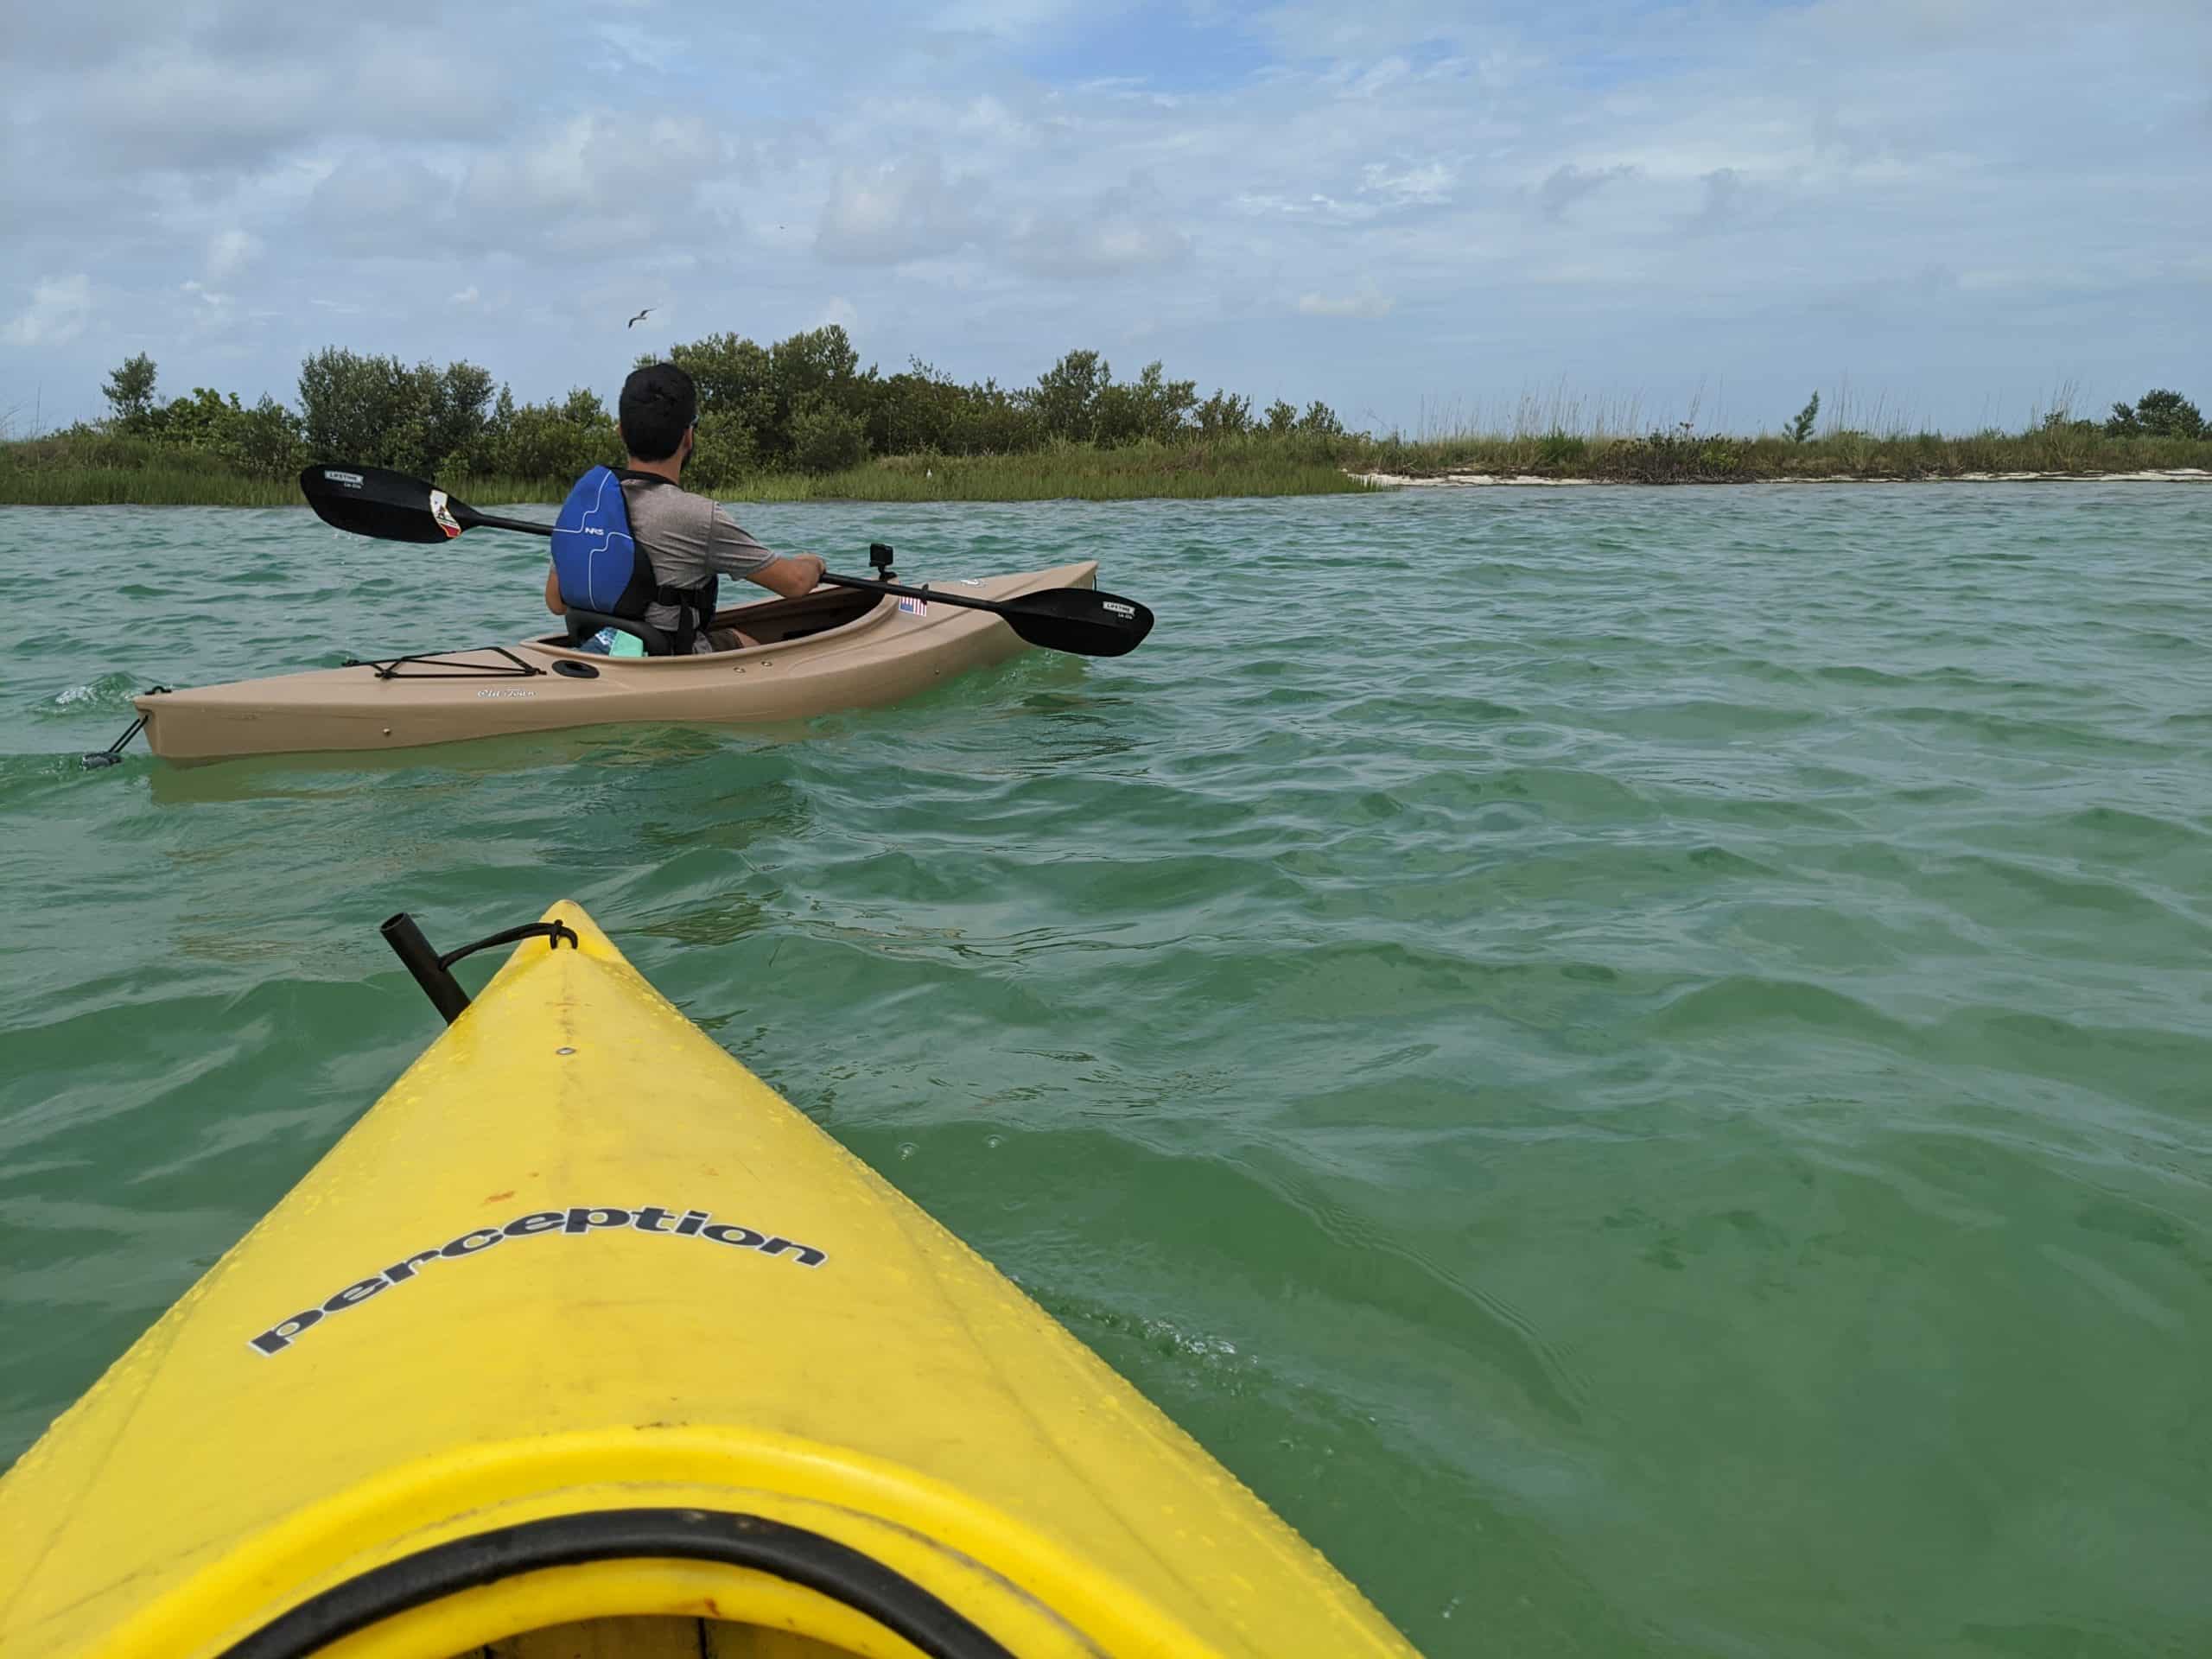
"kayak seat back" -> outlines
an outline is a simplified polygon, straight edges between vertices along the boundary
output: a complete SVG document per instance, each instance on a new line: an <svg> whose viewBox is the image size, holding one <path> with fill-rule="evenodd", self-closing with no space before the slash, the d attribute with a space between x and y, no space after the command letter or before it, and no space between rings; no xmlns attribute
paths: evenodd
<svg viewBox="0 0 2212 1659"><path fill-rule="evenodd" d="M609 613L569 607L565 613L569 644L578 645L604 628L612 628L639 639L649 656L668 656L676 654L673 642L666 632L639 619L619 617Z"/></svg>

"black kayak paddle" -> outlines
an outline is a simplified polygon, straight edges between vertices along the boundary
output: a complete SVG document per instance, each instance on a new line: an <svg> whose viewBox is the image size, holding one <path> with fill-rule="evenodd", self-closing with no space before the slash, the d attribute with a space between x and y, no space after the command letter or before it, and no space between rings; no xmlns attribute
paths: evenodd
<svg viewBox="0 0 2212 1659"><path fill-rule="evenodd" d="M381 539L433 543L452 539L471 528L492 528L550 537L552 525L483 513L430 484L387 469L359 465L319 464L302 470L300 484L309 504L324 521L343 531ZM1083 655L1110 657L1126 654L1142 642L1154 625L1153 612L1139 602L1094 589L1063 588L993 601L947 590L824 572L827 584L985 611L1001 617L1019 637L1033 645Z"/></svg>

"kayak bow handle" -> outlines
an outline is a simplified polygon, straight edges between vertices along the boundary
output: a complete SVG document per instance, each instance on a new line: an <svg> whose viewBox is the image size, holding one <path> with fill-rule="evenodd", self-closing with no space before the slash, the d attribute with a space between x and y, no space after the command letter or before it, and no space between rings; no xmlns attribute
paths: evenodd
<svg viewBox="0 0 2212 1659"><path fill-rule="evenodd" d="M408 912L390 916L381 925L380 933L449 1026L469 1006L470 999L449 970L454 963L478 951L535 937L548 937L556 950L563 938L574 948L581 948L577 934L564 924L557 921L533 923L505 930L442 955L435 951Z"/></svg>

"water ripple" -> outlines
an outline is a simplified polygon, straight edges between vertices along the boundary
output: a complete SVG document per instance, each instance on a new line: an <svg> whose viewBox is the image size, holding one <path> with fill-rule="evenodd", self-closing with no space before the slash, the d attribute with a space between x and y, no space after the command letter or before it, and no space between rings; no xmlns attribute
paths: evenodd
<svg viewBox="0 0 2212 1659"><path fill-rule="evenodd" d="M2212 620L2199 491L2133 486L1473 493L1284 502L739 509L762 538L857 565L874 538L928 580L1092 556L1161 617L1142 652L1093 664L1036 654L900 707L753 732L606 730L423 752L372 767L332 760L81 772L140 690L516 635L531 625L543 547L485 535L431 550L340 537L302 512L0 510L8 743L0 765L12 966L0 1005L0 1454L23 1444L315 1158L433 1029L374 925L402 906L456 941L581 897L677 1002L817 1119L1002 1264L1317 1541L1431 1652L2188 1652L2212 1645L2212 1422L2200 1400L2212 1352ZM116 599L94 629L39 574L59 562Z"/></svg>

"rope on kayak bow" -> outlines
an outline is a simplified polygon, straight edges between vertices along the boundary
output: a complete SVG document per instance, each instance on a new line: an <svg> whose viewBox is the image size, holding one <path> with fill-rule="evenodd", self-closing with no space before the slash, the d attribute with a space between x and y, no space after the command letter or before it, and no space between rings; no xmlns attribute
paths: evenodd
<svg viewBox="0 0 2212 1659"><path fill-rule="evenodd" d="M537 937L547 937L555 950L564 938L572 948L580 948L579 938L572 929L559 921L533 923L505 930L444 954L437 953L409 913L400 912L381 924L381 934L448 1025L469 1006L470 999L449 970L454 963L480 950Z"/></svg>
<svg viewBox="0 0 2212 1659"><path fill-rule="evenodd" d="M86 753L80 758L82 766L88 770L110 766L120 763L123 749L147 726L149 716L143 714L103 751ZM157 684L147 689L141 696L170 694L173 688Z"/></svg>
<svg viewBox="0 0 2212 1659"><path fill-rule="evenodd" d="M548 937L552 942L551 949L556 949L563 939L573 948L580 948L580 941L575 932L563 923L553 921L530 924L506 930L440 956L438 961L440 966L446 968L472 954L502 944L515 943L532 937Z"/></svg>

